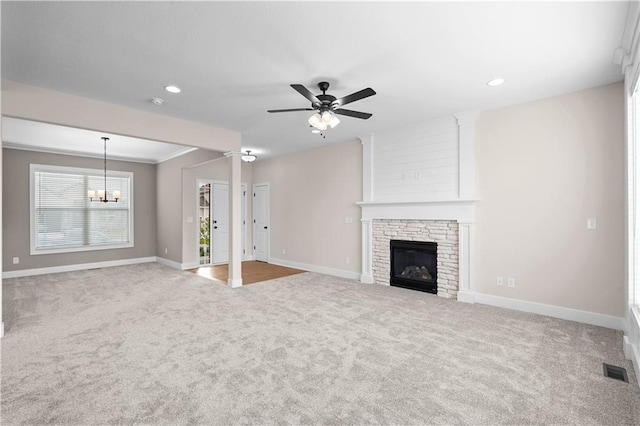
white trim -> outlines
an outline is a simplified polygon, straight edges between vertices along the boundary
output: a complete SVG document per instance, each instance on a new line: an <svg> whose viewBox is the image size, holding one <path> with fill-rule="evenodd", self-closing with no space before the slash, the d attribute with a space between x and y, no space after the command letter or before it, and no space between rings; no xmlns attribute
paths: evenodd
<svg viewBox="0 0 640 426"><path fill-rule="evenodd" d="M11 271L3 271L2 275L2 279L41 275L56 273L102 268L128 265L144 263L157 262L157 257L153 257L135 258L110 261L95 262L89 263L68 265L30 269Z"/></svg>
<svg viewBox="0 0 640 426"><path fill-rule="evenodd" d="M179 157L187 154L194 151L198 150L200 148L194 147L188 147L184 149L171 154L169 154L154 160L152 164L159 164Z"/></svg>
<svg viewBox="0 0 640 426"><path fill-rule="evenodd" d="M372 244L373 246L373 240L372 219L361 219L362 253L362 272L360 276L360 280L362 283L373 284L375 281L373 275L373 263L372 259L373 255Z"/></svg>
<svg viewBox="0 0 640 426"><path fill-rule="evenodd" d="M159 257L156 256L156 263L162 264L162 265L170 267L174 269L182 270L182 265L179 263L165 258Z"/></svg>
<svg viewBox="0 0 640 426"><path fill-rule="evenodd" d="M467 293L464 298L475 296L475 302L482 304L524 312L532 313L567 320L619 330L624 330L624 318L568 308L503 297L478 293Z"/></svg>
<svg viewBox="0 0 640 426"><path fill-rule="evenodd" d="M631 360L637 377L640 372L640 317L638 311L631 306L628 313L628 321L623 342L623 350L626 358Z"/></svg>
<svg viewBox="0 0 640 426"><path fill-rule="evenodd" d="M271 258L269 263L273 264L307 271L349 279L360 281L361 274L357 272L349 271L326 267L302 263L281 259Z"/></svg>
<svg viewBox="0 0 640 426"><path fill-rule="evenodd" d="M413 220L455 220L467 223L475 223L475 208L476 200L456 199L448 200L419 201L405 202L356 202L362 209L362 219L368 219Z"/></svg>
<svg viewBox="0 0 640 426"><path fill-rule="evenodd" d="M474 110L465 112L454 114L458 125L458 141L459 179L458 196L462 199L468 199L475 198L475 156L474 151L475 123L479 110Z"/></svg>
<svg viewBox="0 0 640 426"><path fill-rule="evenodd" d="M362 198L364 202L368 202L372 201L373 197L373 150L374 134L367 138L361 138L362 147L363 163L362 169L363 175L362 187L363 191Z"/></svg>
<svg viewBox="0 0 640 426"><path fill-rule="evenodd" d="M4 322L1 322L0 325L0 338L4 337L5 335L5 331Z"/></svg>
<svg viewBox="0 0 640 426"><path fill-rule="evenodd" d="M471 303L472 304L476 302L476 293L462 290L459 290L457 294L457 300L461 302L467 303Z"/></svg>
<svg viewBox="0 0 640 426"><path fill-rule="evenodd" d="M239 278L235 279L228 279L227 285L231 288L237 288L242 287L243 283L242 278Z"/></svg>

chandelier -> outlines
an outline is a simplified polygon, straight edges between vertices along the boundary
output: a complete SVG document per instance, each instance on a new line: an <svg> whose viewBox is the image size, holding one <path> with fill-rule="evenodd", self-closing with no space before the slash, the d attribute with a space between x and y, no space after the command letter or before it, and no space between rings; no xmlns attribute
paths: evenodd
<svg viewBox="0 0 640 426"><path fill-rule="evenodd" d="M98 190L97 192L94 190L88 190L87 195L90 201L95 201L107 203L108 202L117 202L121 197L121 191L113 191L112 195L113 199L108 199L107 184L107 165L106 142L110 139L107 137L102 137L104 144L104 190Z"/></svg>

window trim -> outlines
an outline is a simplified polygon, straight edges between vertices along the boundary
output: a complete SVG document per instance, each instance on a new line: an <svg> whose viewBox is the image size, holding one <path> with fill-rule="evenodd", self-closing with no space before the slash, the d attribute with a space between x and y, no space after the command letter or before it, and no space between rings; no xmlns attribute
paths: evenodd
<svg viewBox="0 0 640 426"><path fill-rule="evenodd" d="M81 168L62 166L38 164L31 163L29 173L29 200L30 204L29 208L30 236L30 255L37 255L81 252L104 250L130 248L134 247L134 191L133 193L134 186L133 182L134 176L133 172L107 170L107 177L121 177L129 179L129 242L121 244L109 244L82 246L73 246L58 248L42 248L38 249L36 246L35 183L35 172L71 173L80 174L86 174L94 176L104 176L104 169L99 169Z"/></svg>

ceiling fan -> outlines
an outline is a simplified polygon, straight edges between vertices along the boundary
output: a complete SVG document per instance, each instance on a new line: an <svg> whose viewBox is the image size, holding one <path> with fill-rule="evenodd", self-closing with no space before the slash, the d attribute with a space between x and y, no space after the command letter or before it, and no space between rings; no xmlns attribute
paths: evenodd
<svg viewBox="0 0 640 426"><path fill-rule="evenodd" d="M351 94L339 99L326 93L329 87L329 82L319 82L318 87L323 93L316 96L304 86L300 84L291 84L291 87L305 97L311 102L311 108L300 108L288 109L268 110L269 113L291 112L298 111L318 111L309 120L310 125L320 130L325 130L328 126L332 128L339 123L339 120L334 114L342 115L362 119L369 119L373 114L340 108L344 105L375 95L376 93L373 89L367 88Z"/></svg>

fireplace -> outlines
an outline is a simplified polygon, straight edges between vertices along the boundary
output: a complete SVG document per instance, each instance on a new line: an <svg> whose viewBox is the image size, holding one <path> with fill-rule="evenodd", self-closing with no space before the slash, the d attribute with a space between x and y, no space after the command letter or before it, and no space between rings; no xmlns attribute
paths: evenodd
<svg viewBox="0 0 640 426"><path fill-rule="evenodd" d="M390 285L410 289L437 294L437 242L432 242L418 241L390 240Z"/></svg>

